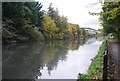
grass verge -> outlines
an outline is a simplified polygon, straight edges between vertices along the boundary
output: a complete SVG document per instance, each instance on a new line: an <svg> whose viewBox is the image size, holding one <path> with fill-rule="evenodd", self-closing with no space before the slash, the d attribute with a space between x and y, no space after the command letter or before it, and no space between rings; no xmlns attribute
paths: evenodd
<svg viewBox="0 0 120 81"><path fill-rule="evenodd" d="M102 79L103 75L103 63L104 53L106 45L106 43L110 37L106 37L101 46L98 53L93 60L90 66L87 74L83 74L79 73L78 78L78 80L83 79Z"/></svg>

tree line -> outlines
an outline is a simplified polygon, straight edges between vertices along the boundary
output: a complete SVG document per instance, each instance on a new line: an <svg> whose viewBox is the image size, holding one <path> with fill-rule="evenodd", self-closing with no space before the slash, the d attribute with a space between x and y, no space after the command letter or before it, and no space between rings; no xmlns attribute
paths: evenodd
<svg viewBox="0 0 120 81"><path fill-rule="evenodd" d="M3 2L2 5L2 24L3 26L2 31L3 31L2 35L2 39L4 43L14 42L19 41L28 41L45 40L63 39L75 38L79 37L79 34L81 34L85 32L85 30L81 29L80 28L78 24L73 24L68 22L68 18L65 16L61 16L57 8L52 7L52 2L49 6L47 11L42 10L42 4L37 2Z"/></svg>
<svg viewBox="0 0 120 81"><path fill-rule="evenodd" d="M116 2L104 2L102 9L102 12L100 14L100 20L104 30L105 34L113 33L112 34L113 36L120 41L120 1Z"/></svg>

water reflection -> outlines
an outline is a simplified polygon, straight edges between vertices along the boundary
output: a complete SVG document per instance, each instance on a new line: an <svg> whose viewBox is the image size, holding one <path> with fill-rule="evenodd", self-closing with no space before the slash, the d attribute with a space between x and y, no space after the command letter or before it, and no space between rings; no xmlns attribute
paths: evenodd
<svg viewBox="0 0 120 81"><path fill-rule="evenodd" d="M32 42L27 43L13 44L7 45L3 45L3 53L2 57L3 61L2 62L3 70L2 75L3 79L38 79L45 78L43 79L57 78L61 79L62 78L76 78L77 75L72 76L74 74L68 74L71 73L72 73L69 66L71 66L73 65L69 65L65 67L64 66L70 63L67 62L74 60L76 57L75 56L75 55L71 54L75 52L71 52L77 50L76 54L81 53L82 53L80 49L83 45L90 44L96 41L94 38L90 38L92 39L82 39L64 40L65 41L61 40L57 41L58 40L50 41L40 42L30 43ZM75 68L77 67L75 65L74 69L76 69L77 74L80 70ZM69 68L69 73L66 73ZM72 60L69 58L74 57L75 57L75 58L72 58ZM79 68L80 64L79 66L76 68Z"/></svg>

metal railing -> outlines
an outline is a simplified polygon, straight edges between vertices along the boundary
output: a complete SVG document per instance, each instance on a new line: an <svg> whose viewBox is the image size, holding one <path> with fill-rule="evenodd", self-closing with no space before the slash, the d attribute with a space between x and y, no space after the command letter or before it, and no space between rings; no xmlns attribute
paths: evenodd
<svg viewBox="0 0 120 81"><path fill-rule="evenodd" d="M108 67L107 69L108 65L108 41L106 39L106 45L104 53L104 57L103 68L103 81L107 81L108 73Z"/></svg>

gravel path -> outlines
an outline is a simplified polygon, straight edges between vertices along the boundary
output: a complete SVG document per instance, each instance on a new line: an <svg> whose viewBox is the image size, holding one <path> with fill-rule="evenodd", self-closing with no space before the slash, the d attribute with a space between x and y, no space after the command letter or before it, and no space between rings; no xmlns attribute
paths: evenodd
<svg viewBox="0 0 120 81"><path fill-rule="evenodd" d="M120 51L119 48L120 50L120 44L118 43L119 42L114 39L115 38L110 38L112 39L109 39L108 50L108 79L120 79L120 53L119 55Z"/></svg>

